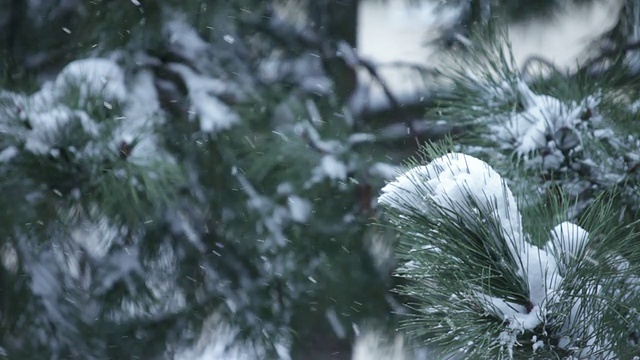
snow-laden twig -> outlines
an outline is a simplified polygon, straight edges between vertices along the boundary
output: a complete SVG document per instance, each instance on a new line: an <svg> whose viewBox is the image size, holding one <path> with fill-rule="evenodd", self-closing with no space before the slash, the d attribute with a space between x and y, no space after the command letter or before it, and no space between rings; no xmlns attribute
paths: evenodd
<svg viewBox="0 0 640 360"><path fill-rule="evenodd" d="M601 353L612 354L621 339L604 333L622 318L608 318L606 307L629 306L621 303L629 300L609 293L607 284L623 274L613 270L612 278L605 274L599 284L584 270L584 266L604 266L589 247L594 240L588 231L575 224L564 221L548 231L546 245L542 247L531 244L531 235L524 230L523 219L515 199L503 178L485 162L462 153L450 153L433 159L429 164L415 166L399 176L383 188L378 202L388 210L395 228L404 235L407 252L400 254L408 262L398 270L400 275L416 281L416 285L407 287L402 293L422 299L425 304L419 308L420 319L415 322L429 328L414 331L420 333L432 333L432 342L450 347L459 344L459 350L480 356L495 349L502 358L515 358L517 353L553 351L551 343L558 342L559 351L580 356ZM476 319L479 332L481 322L494 337L490 340L463 327L470 317ZM635 290L631 298L639 298Z"/></svg>

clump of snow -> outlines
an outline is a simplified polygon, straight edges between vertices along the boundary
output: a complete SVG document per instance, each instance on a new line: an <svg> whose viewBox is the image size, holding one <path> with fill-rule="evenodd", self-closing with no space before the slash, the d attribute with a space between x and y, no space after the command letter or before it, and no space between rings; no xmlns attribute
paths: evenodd
<svg viewBox="0 0 640 360"><path fill-rule="evenodd" d="M564 193L577 200L571 207L571 213L578 214L593 200L593 194L602 191L610 191L617 187L625 193L625 204L631 209L637 210L637 193L634 189L633 181L625 183L630 173L634 173L638 163L638 157L632 149L638 149L638 140L634 135L618 136L609 122L616 119L606 119L600 111L600 102L604 99L600 93L592 94L579 101L564 101L548 95L535 93L524 82L518 81L514 87L518 94L517 98L521 100L518 110L504 114L493 115L489 118L481 118L480 122L490 123L490 139L496 142L499 147L513 153L522 160L524 168L543 172L542 191L547 191L560 186ZM474 153L480 153L487 150L473 149ZM487 98L492 96L487 91Z"/></svg>
<svg viewBox="0 0 640 360"><path fill-rule="evenodd" d="M199 118L201 130L206 133L214 133L219 131L228 129L233 125L240 121L239 115L213 94L219 94L224 90L225 86L221 81L215 79L203 77L187 67L183 65L176 64L171 67L181 74L188 89L189 95L193 109Z"/></svg>
<svg viewBox="0 0 640 360"><path fill-rule="evenodd" d="M115 130L111 145L111 148L118 149L123 141L128 144L136 143L128 160L138 162L151 159L157 159L161 154L165 159L169 160L167 154L160 150L157 144L157 139L153 132L153 126L160 124L164 121L156 88L154 84L154 77L150 71L145 70L136 74L132 79L124 109L124 117L118 129Z"/></svg>
<svg viewBox="0 0 640 360"><path fill-rule="evenodd" d="M543 349L544 347L545 346L543 341L539 340L536 341L534 335L534 342L532 346L532 349L534 353L539 349Z"/></svg>
<svg viewBox="0 0 640 360"><path fill-rule="evenodd" d="M289 182L283 182L278 185L276 189L276 193L280 195L289 195L293 193L294 189L293 185Z"/></svg>
<svg viewBox="0 0 640 360"><path fill-rule="evenodd" d="M80 92L80 102L83 103L89 98L98 96L103 98L108 101L122 101L126 98L127 92L124 80L124 74L121 68L112 60L99 58L89 58L74 61L68 64L57 77L54 84L55 89L64 89L77 86Z"/></svg>
<svg viewBox="0 0 640 360"><path fill-rule="evenodd" d="M114 101L124 102L128 95L124 80L124 74L120 67L112 60L97 58L89 58L70 62L59 74L54 81L45 83L40 90L29 96L17 96L12 100L20 110L19 116L30 124L32 130L24 132L26 149L36 154L48 154L57 139L57 135L64 127L69 126L75 121L79 121L82 128L91 138L99 134L99 127L95 120L91 118L85 108L88 102L93 99L100 99L101 103L109 104ZM76 89L79 97L77 103L65 105L67 95Z"/></svg>
<svg viewBox="0 0 640 360"><path fill-rule="evenodd" d="M108 257L104 257L100 269L99 283L95 284L95 290L97 294L103 294L113 288L114 284L121 282L127 285L127 288L131 294L136 294L136 287L133 282L133 278L144 278L145 274L140 259L140 249L137 247L128 247L116 250L111 252Z"/></svg>
<svg viewBox="0 0 640 360"><path fill-rule="evenodd" d="M95 259L100 259L106 256L111 248L112 244L117 242L117 239L122 235L119 229L109 222L107 218L102 217L96 221L83 223L71 230L70 236L82 249L87 255Z"/></svg>
<svg viewBox="0 0 640 360"><path fill-rule="evenodd" d="M551 300L556 294L556 290L558 290L561 283L562 279L558 271L557 260L552 254L531 244L526 244L525 249L521 255L521 258L524 263L529 291L529 299L533 305L542 306L547 301Z"/></svg>
<svg viewBox="0 0 640 360"><path fill-rule="evenodd" d="M349 136L348 142L350 145L354 145L362 143L367 143L374 142L376 139L375 135L367 133L354 133Z"/></svg>
<svg viewBox="0 0 640 360"><path fill-rule="evenodd" d="M608 307L605 301L599 300L602 296L600 286L591 284L584 284L585 289L580 291L580 295L576 298L564 323L561 332L564 334L560 339L558 346L561 349L572 351L576 358L593 358L593 354L600 354L599 359L612 359L619 358L609 350L611 345L609 334L597 330L596 326L601 320L603 315L601 311L584 312L584 306L596 306ZM590 301L589 305L584 304Z"/></svg>
<svg viewBox="0 0 640 360"><path fill-rule="evenodd" d="M0 247L0 262L4 268L6 270L15 275L19 268L19 261L18 254L14 246L9 242L8 242Z"/></svg>
<svg viewBox="0 0 640 360"><path fill-rule="evenodd" d="M161 108L156 88L154 84L154 77L151 71L145 69L134 76L131 86L127 95L127 106L125 109L125 115L129 120L133 122L139 119L146 119L152 116L156 116L161 112Z"/></svg>
<svg viewBox="0 0 640 360"><path fill-rule="evenodd" d="M347 176L347 168L345 164L337 159L331 155L325 155L321 160L321 164L320 166L325 175L329 178L333 180L345 180Z"/></svg>
<svg viewBox="0 0 640 360"><path fill-rule="evenodd" d="M316 128L309 122L299 122L294 126L294 130L297 135L307 137L310 142L311 142L312 146L323 153L330 154L338 154L342 153L346 151L346 147L339 141L331 139L327 140L322 139Z"/></svg>
<svg viewBox="0 0 640 360"><path fill-rule="evenodd" d="M232 325L219 314L215 313L204 320L203 329L199 338L196 342L193 347L183 349L175 355L174 360L250 360L267 358L267 351L263 345L247 340L243 340L240 329ZM291 359L288 341L279 341L275 338L274 345L277 355L277 360L289 360Z"/></svg>
<svg viewBox="0 0 640 360"><path fill-rule="evenodd" d="M32 128L26 140L25 147L27 150L37 154L47 154L56 141L56 133L66 126L72 121L79 120L82 127L85 132L93 136L97 135L97 126L93 120L82 110L74 110L62 105L58 105L47 110L40 112L31 112L29 115L29 121Z"/></svg>
<svg viewBox="0 0 640 360"><path fill-rule="evenodd" d="M196 30L187 23L186 19L175 19L165 23L163 31L169 40L169 42L176 52L189 59L196 59L206 54L206 53L209 48L209 44L205 41L197 34Z"/></svg>
<svg viewBox="0 0 640 360"><path fill-rule="evenodd" d="M348 169L347 165L343 162L337 159L334 155L326 154L320 160L320 164L313 169L312 176L304 185L305 188L309 188L313 184L323 181L324 179L328 179L332 181L343 181L347 179Z"/></svg>
<svg viewBox="0 0 640 360"><path fill-rule="evenodd" d="M580 118L587 110L596 107L598 102L594 97L587 98L582 104L565 104L558 99L547 95L539 95L534 93L523 81L519 81L517 87L524 110L508 116L506 123L500 123L493 126L494 138L506 148L513 148L518 155L527 155L537 150L549 147L552 153L556 150L568 150L576 147L582 143L580 133L577 128L582 121ZM561 153L557 155L562 157Z"/></svg>
<svg viewBox="0 0 640 360"><path fill-rule="evenodd" d="M36 92L31 95L2 94L9 100L13 102L18 110L14 115L28 124L30 129L11 130L20 133L25 142L25 148L32 153L58 155L58 150L54 147L59 144L60 135L69 134L68 130L74 126L80 127L88 137L67 139L73 141L78 140L70 150L77 155L98 156L104 155L105 149L117 152L122 141L131 144L135 139L135 146L132 151L130 160L157 158L161 156L167 161L171 161L167 154L159 150L152 135L152 126L163 119L152 75L149 71L142 71L130 77L130 88L125 84L124 73L118 64L112 60L99 58L89 58L70 62L53 81L47 82ZM114 119L118 122L114 131L110 130L109 145L103 144L104 137L100 136L102 130L106 129L101 119L95 119L91 117L93 107L97 104L111 110L115 101L120 105L123 113Z"/></svg>
<svg viewBox="0 0 640 360"><path fill-rule="evenodd" d="M552 229L552 241L548 242L545 248L551 253L555 254L556 258L561 259L561 264L566 267L569 264L577 259L585 249L588 239L588 232L579 226L569 222L563 222Z"/></svg>
<svg viewBox="0 0 640 360"><path fill-rule="evenodd" d="M206 133L213 133L227 129L240 121L239 116L228 106L216 96L234 90L230 84L226 84L219 80L203 76L187 66L180 64L171 64L170 68L180 74L184 80L188 90L192 108L192 114L198 116L201 130ZM165 24L164 30L174 51L189 59L197 59L209 57L211 46L199 36L194 28L190 26L186 20L181 18L177 18Z"/></svg>
<svg viewBox="0 0 640 360"><path fill-rule="evenodd" d="M0 163L4 163L8 162L17 155L18 155L18 149L14 146L9 146L0 152Z"/></svg>
<svg viewBox="0 0 640 360"><path fill-rule="evenodd" d="M502 235L516 243L522 239L522 230L521 219L514 196L502 178L496 171L483 161L471 156L459 153L451 153L435 159L427 165L415 167L398 177L382 189L382 193L377 202L403 212L418 211L428 211L433 204L459 214L463 219L467 215L459 213L459 209L469 207L469 199L473 199L484 213L492 213L499 222L503 230Z"/></svg>
<svg viewBox="0 0 640 360"><path fill-rule="evenodd" d="M307 222L311 214L312 208L311 202L298 196L293 195L288 197L287 202L291 219L297 222L302 223Z"/></svg>
<svg viewBox="0 0 640 360"><path fill-rule="evenodd" d="M404 338L401 334L397 334L391 342L387 334L373 329L366 329L357 338L353 347L352 360L405 360L410 358L406 347Z"/></svg>

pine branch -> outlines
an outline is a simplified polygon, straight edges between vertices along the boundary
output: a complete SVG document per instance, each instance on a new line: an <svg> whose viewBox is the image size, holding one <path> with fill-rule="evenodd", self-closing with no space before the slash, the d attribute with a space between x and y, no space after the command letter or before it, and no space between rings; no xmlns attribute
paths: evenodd
<svg viewBox="0 0 640 360"><path fill-rule="evenodd" d="M416 300L411 306L416 313L405 322L407 329L428 344L436 344L443 349L442 356L465 353L464 358L541 358L579 356L627 357L638 352L637 343L629 343L629 337L640 325L637 319L630 321L629 316L640 299L635 273L640 263L636 261L640 248L630 244L637 235L637 223L617 226L617 213L612 201L598 202L591 208L581 224L590 231L566 221L531 234L524 231L537 227L521 225L532 220L540 224L541 218L522 217L504 180L483 162L462 154L449 154L437 157L438 150L425 150L432 160L428 165L417 165L386 186L379 200L390 217L389 222L401 235L400 259L404 262L397 273L411 282L397 291ZM560 216L566 217L568 206L540 208L538 214L543 218L541 223L552 224ZM544 238L539 247L530 243L535 237Z"/></svg>

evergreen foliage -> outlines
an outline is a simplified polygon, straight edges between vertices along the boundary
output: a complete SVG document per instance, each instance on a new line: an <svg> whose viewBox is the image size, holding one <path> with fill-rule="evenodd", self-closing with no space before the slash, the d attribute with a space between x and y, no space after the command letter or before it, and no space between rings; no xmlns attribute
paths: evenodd
<svg viewBox="0 0 640 360"><path fill-rule="evenodd" d="M398 270L398 275L411 281L397 291L414 299L410 306L416 313L408 317L404 324L408 331L441 350L439 358L476 358L499 359L526 358L542 359L571 357L596 359L631 358L639 352L635 334L639 325L636 313L639 297L637 289L638 253L636 224L619 224L613 201L599 199L577 225L567 221L567 207L539 204L537 213L521 214L506 183L495 171L479 160L462 154L443 154L441 149L428 148L423 158L409 163L412 168L385 187L379 201L387 210L391 225L401 233L400 258L404 263Z"/></svg>
<svg viewBox="0 0 640 360"><path fill-rule="evenodd" d="M601 193L617 194L621 208L637 211L637 178L636 174L637 122L638 75L635 55L627 53L626 58L618 57L627 51L628 44L620 45L619 52L610 54L612 61L602 56L579 65L578 70L563 70L555 68L543 59L532 59L518 68L505 41L505 32L500 24L491 24L485 28L480 28L472 38L472 45L446 73L452 84L452 91L442 98L430 113L451 121L458 121L471 125L473 135L461 148L470 153L486 158L516 183L528 182L544 194L553 195L559 191L577 201L572 211L578 214ZM535 62L541 62L541 67L536 67Z"/></svg>
<svg viewBox="0 0 640 360"><path fill-rule="evenodd" d="M1 205L2 293L0 350L9 358L151 358L203 356L272 358L307 353L314 342L333 343L337 351L348 353L349 343L359 322L374 319L390 324L387 274L379 273L366 248L369 218L373 215L372 188L379 188L390 173L372 128L350 115L325 71L323 62L309 54L325 44L324 38L294 47L278 36L277 16L268 2L152 1L67 3L55 1L5 5L21 25L4 24L12 30L1 99ZM225 324L230 324L228 340L207 337ZM62 32L60 37L38 37L48 31ZM192 352L183 350L195 342L198 347ZM310 83L326 84L324 88L304 85Z"/></svg>
<svg viewBox="0 0 640 360"><path fill-rule="evenodd" d="M373 328L380 358L405 356L395 329L402 314L401 332L414 335L415 345L428 347L439 358L552 358L627 359L639 355L637 214L639 210L638 48L639 2L625 0L618 23L591 47L594 55L569 72L540 57L517 65L505 40L505 24L565 9L560 1L450 1L443 5L459 7L460 22L449 37L458 42L445 69L434 71L411 65L412 73L437 85L433 98L407 105L392 93L376 65L357 54L356 18L361 1L291 1L12 0L0 4L0 221L0 357L14 359L198 359L321 359L324 354L346 359L361 328ZM373 115L358 111L359 77L363 72L383 91L389 108ZM426 148L400 175L395 165L426 142ZM450 131L457 136L444 147L432 143ZM415 108L424 116L427 120L415 121ZM368 358L359 346L353 356ZM388 249L398 243L396 259ZM388 331L393 341L378 339ZM380 221L389 227L370 226Z"/></svg>

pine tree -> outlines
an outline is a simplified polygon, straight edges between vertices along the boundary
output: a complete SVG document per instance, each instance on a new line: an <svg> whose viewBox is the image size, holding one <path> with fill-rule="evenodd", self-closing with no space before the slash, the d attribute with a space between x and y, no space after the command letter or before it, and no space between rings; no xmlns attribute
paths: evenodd
<svg viewBox="0 0 640 360"><path fill-rule="evenodd" d="M206 358L308 358L320 350L348 355L351 340L362 322L371 321L390 326L389 274L376 265L367 248L376 230L368 226L374 213L375 193L393 173L385 143L404 139L407 133L383 138L374 134L386 122L365 122L345 106L350 85L334 82L356 66L335 53L338 46L353 39L324 17L322 27L298 27L274 10L278 3L255 1L121 1L86 1L8 2L2 5L10 17L0 25L6 30L0 110L1 258L0 354L13 359Z"/></svg>
<svg viewBox="0 0 640 360"><path fill-rule="evenodd" d="M437 358L570 359L630 359L640 356L637 337L638 325L638 209L636 169L638 102L637 28L640 21L637 1L625 1L617 25L591 46L597 54L578 64L576 69L563 70L544 58L532 58L523 64L515 64L503 25L492 20L476 22L445 74L451 88L427 114L465 127L467 136L444 147L429 145L420 157L409 162L406 171L383 189L379 201L388 217L385 221L400 233L398 276L409 281L397 290L409 298L412 311L403 325L419 342L439 351ZM495 4L491 12L506 11Z"/></svg>

